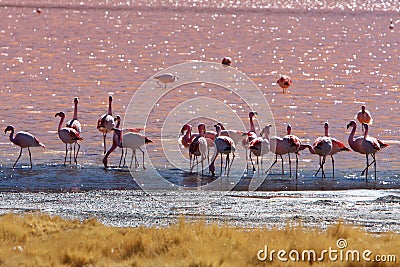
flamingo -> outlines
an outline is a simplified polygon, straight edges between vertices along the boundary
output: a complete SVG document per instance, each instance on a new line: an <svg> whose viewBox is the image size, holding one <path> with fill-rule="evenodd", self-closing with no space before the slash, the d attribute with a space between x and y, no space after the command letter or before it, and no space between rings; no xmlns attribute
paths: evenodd
<svg viewBox="0 0 400 267"><path fill-rule="evenodd" d="M60 139L64 144L65 142L66 151L64 163L64 165L66 164L66 160L68 152L68 144L76 143L78 145L78 149L76 153L75 155L75 148L74 151L74 161L77 165L77 156L79 152L80 147L79 143L76 142L82 140L83 140L80 135L75 129L67 127L62 128L63 123L65 118L65 114L64 112L60 112L55 114L55 117L59 116L61 119L58 128L58 134ZM71 151L70 153L70 165L71 163ZM72 152L72 148L70 148L71 150Z"/></svg>
<svg viewBox="0 0 400 267"><path fill-rule="evenodd" d="M333 156L339 152L344 151L350 151L350 149L345 146L346 145L337 139L332 137L331 138L329 132L329 126L328 122L325 122L324 126L325 132L325 136L330 137L331 140L332 142L332 148L330 153L328 154L331 156L332 166L333 178L334 176L334 158ZM315 174L316 176L321 168L319 168Z"/></svg>
<svg viewBox="0 0 400 267"><path fill-rule="evenodd" d="M279 155L282 161L282 174L284 174L283 164L283 160L282 155L284 154L288 154L289 162L290 178L291 176L291 164L290 153L295 153L296 157L296 180L298 177L298 155L299 151L304 149L308 146L302 146L300 139L296 136L291 134L291 126L292 125L288 124L287 129L287 134L283 138L277 137L273 137L269 138L270 142L270 150L276 155L275 160L266 173L268 173L272 167L276 164L277 160L277 156ZM269 129L271 126L270 124L263 129L262 134L266 135L266 139L268 139Z"/></svg>
<svg viewBox="0 0 400 267"><path fill-rule="evenodd" d="M248 164L248 159L249 157L247 151L249 149L249 145L250 143L253 139L257 138L257 134L255 132L255 127L253 119L256 117L257 113L252 111L250 112L249 113L250 125L250 129L247 133L247 137L242 140L242 145L246 150L246 164ZM250 150L249 153L250 155ZM248 165L247 168L248 170Z"/></svg>
<svg viewBox="0 0 400 267"><path fill-rule="evenodd" d="M106 154L106 135L109 131L110 133L115 126L115 124L114 119L112 115L112 96L109 96L109 103L108 112L107 114L103 114L99 119L97 123L97 128L99 131L103 133L103 140L104 150L104 154Z"/></svg>
<svg viewBox="0 0 400 267"><path fill-rule="evenodd" d="M130 128L121 130L119 128L121 122L121 118L118 114L114 120L116 122L115 127L113 130L113 143L110 149L108 150L103 159L103 163L106 169L108 166L108 158L111 153L118 147L123 149L122 150L120 160L118 167L121 167L122 159L124 155L124 148L122 144L122 138L119 136L127 132L132 132L137 133L145 129L143 128ZM121 131L115 131L115 129L117 129ZM124 166L125 164L125 158L124 159ZM135 162L137 162L136 158L135 157ZM126 151L125 156L126 158L126 155Z"/></svg>
<svg viewBox="0 0 400 267"><path fill-rule="evenodd" d="M226 129L222 123L218 121L217 126L218 124L221 128L221 136L227 136L229 137L233 140L235 144L239 144L240 143L246 138L247 138L247 133L246 133L243 131L238 130Z"/></svg>
<svg viewBox="0 0 400 267"><path fill-rule="evenodd" d="M354 137L356 130L357 125L355 121L351 120L347 126L347 129L351 127L353 128L348 138L348 142L353 151L366 155L366 168L363 170L361 176L365 173L367 181L368 172L368 168L374 163L374 167L375 181L376 179L376 162L375 153L379 152L383 148L387 147L388 145L377 139L368 135L368 124L364 124L364 136L359 136L355 138ZM372 155L371 156L373 160L370 164L368 155Z"/></svg>
<svg viewBox="0 0 400 267"><path fill-rule="evenodd" d="M192 135L192 127L190 124L186 124L181 128L181 132L182 136L181 136L178 141L182 146L186 148L189 147L189 146L193 139L197 136L196 134Z"/></svg>
<svg viewBox="0 0 400 267"><path fill-rule="evenodd" d="M199 133L193 140L190 144L189 147L190 168L190 170L191 174L192 173L194 166L194 160L199 156L201 156L201 160L202 172L203 175L204 164L204 160L207 158L208 154L208 148L207 141L205 137L205 125L201 123L201 124L198 125L198 129ZM193 157L193 162L192 159L192 155ZM195 165L198 165L198 161L197 164Z"/></svg>
<svg viewBox="0 0 400 267"><path fill-rule="evenodd" d="M283 94L288 93L287 88L291 87L292 81L290 77L286 75L282 75L277 81L276 83L283 89Z"/></svg>
<svg viewBox="0 0 400 267"><path fill-rule="evenodd" d="M17 132L15 136L14 135L14 128L12 125L8 125L5 130L5 135L9 130L10 132L9 138L11 142L20 147L20 151L19 155L12 168L14 169L16 165L22 154L22 149L24 148L28 148L30 160L30 168L32 168L32 161L30 147L37 147L41 146L41 147L45 148L45 145L38 140L35 136L28 132L22 131Z"/></svg>
<svg viewBox="0 0 400 267"><path fill-rule="evenodd" d="M146 169L144 163L144 152L141 147L146 144L154 142L144 135L136 132L128 131L127 133L123 133L123 131L119 129L115 128L114 127L114 131L118 137L118 140L115 142L119 145L118 146L122 145L122 148L128 148L132 149L132 156L131 160L130 167L132 166L133 158L135 155L135 164L138 168L138 163L136 159L136 150L138 149L142 152L143 158L143 169ZM107 165L107 161L104 162L104 158L102 163L106 166ZM125 157L126 157L127 152L126 154L125 152ZM125 163L125 158L124 160Z"/></svg>
<svg viewBox="0 0 400 267"><path fill-rule="evenodd" d="M373 121L372 117L370 113L366 108L364 105L362 105L361 110L357 113L356 118L362 125L362 130L364 133L364 124L372 124L373 122Z"/></svg>
<svg viewBox="0 0 400 267"><path fill-rule="evenodd" d="M225 136L221 136L221 127L218 125L213 125L216 129L217 135L215 141L214 141L217 152L213 158L213 159L209 167L210 170L213 176L215 175L215 166L214 164L218 154L221 154L221 166L220 175L222 175L222 163L223 161L222 154L226 154L225 171L226 174L229 175L229 172L235 157L235 150L236 150L234 141L229 137ZM229 156L230 154L232 152L233 156L231 163L229 164L230 160Z"/></svg>
<svg viewBox="0 0 400 267"><path fill-rule="evenodd" d="M157 83L161 88L166 89L168 83L172 83L179 79L179 77L173 74L169 73L164 73L166 74L161 74L157 76L153 77L158 80ZM160 83L160 82L164 84L164 88Z"/></svg>
<svg viewBox="0 0 400 267"><path fill-rule="evenodd" d="M252 158L251 157L251 153L252 153L256 156L257 160L257 165L259 165L259 158L261 155L261 166L262 164L263 156L269 152L270 150L270 143L268 139L261 137L257 137L251 141L249 145L250 153L250 159L253 167L253 171L255 171L255 169Z"/></svg>
<svg viewBox="0 0 400 267"><path fill-rule="evenodd" d="M320 166L315 175L315 177L321 168L322 171L322 178L325 178L324 165L326 160L326 156L330 155L333 147L332 140L330 137L325 136L321 136L316 138L313 144L312 149L313 150L309 149L312 154L316 154L319 155L319 166Z"/></svg>
<svg viewBox="0 0 400 267"><path fill-rule="evenodd" d="M78 104L79 102L78 97L75 97L74 100L74 112L73 119L68 121L66 124L66 127L73 128L78 132L81 133L81 125L78 119Z"/></svg>
<svg viewBox="0 0 400 267"><path fill-rule="evenodd" d="M124 154L124 151L122 145L121 139L119 135L120 134L115 131L113 133L113 143L110 149L108 150L103 159L103 163L106 169L108 166L108 158L109 156L117 147L122 148L122 152L120 160L119 167L121 167L122 158ZM118 129L120 125L121 119L119 115L118 114L114 120L116 121L115 128Z"/></svg>
<svg viewBox="0 0 400 267"><path fill-rule="evenodd" d="M232 60L230 57L224 57L222 60L222 65L227 66L231 66Z"/></svg>

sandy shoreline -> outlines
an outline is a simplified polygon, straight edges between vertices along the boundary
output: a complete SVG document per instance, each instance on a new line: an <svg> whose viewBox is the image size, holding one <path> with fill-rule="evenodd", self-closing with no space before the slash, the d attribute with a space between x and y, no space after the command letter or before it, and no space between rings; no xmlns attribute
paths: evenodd
<svg viewBox="0 0 400 267"><path fill-rule="evenodd" d="M274 192L212 192L190 191L153 191L149 193L138 190L104 190L78 193L0 193L0 214L37 211L59 216L70 219L84 219L95 217L105 225L126 227L151 226L167 226L176 222L179 217L184 217L189 220L201 218L210 221L248 228L256 227L281 228L290 223L302 222L304 226L315 227L323 229L342 220L361 226L371 232L385 232L389 231L400 232L400 190L358 190L336 191Z"/></svg>

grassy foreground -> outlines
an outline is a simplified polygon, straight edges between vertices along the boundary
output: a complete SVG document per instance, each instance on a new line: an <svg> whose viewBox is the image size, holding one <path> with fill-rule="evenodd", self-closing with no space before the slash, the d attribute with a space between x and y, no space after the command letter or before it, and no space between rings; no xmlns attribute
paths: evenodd
<svg viewBox="0 0 400 267"><path fill-rule="evenodd" d="M74 220L67 220L54 216L27 213L23 215L6 214L0 217L0 266L186 266L190 267L233 266L371 266L399 266L400 255L397 255L400 245L400 235L394 233L372 234L350 225L340 223L325 230L306 228L297 223L293 225L287 225L285 229L267 229L263 228L251 229L235 228L231 226L222 226L215 224L208 224L203 221L188 222L183 219L167 228L128 228L106 227L94 219L82 221ZM314 250L318 252L332 248L338 250L337 242L338 238L344 238L348 244L346 249L369 250L373 252L371 258L378 254L387 255L396 255L396 262L384 263L359 261L330 261L327 254L323 262L315 262L311 260L282 262L276 259L276 253L272 261L260 261L257 257L257 253L268 245L269 254L271 250Z"/></svg>

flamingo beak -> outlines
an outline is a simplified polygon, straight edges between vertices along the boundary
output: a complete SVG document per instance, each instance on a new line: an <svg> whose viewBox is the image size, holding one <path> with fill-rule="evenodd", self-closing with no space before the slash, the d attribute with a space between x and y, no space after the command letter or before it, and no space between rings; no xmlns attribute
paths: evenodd
<svg viewBox="0 0 400 267"><path fill-rule="evenodd" d="M347 124L347 129L349 129L350 125L350 124L351 123Z"/></svg>

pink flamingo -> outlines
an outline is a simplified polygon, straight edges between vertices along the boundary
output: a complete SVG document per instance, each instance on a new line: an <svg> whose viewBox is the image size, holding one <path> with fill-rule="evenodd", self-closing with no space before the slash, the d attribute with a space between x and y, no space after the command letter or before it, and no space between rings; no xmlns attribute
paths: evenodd
<svg viewBox="0 0 400 267"><path fill-rule="evenodd" d="M77 158L79 151L80 147L79 143L76 142L82 140L83 140L80 135L75 129L67 127L62 128L63 123L65 118L65 114L64 112L60 112L55 114L55 117L59 116L61 119L58 128L58 134L60 139L64 144L65 142L66 151L64 163L64 165L66 164L66 160L68 152L68 144L76 143L78 145L78 149L76 153L75 155L75 146L74 149L74 161L77 165ZM72 146L70 149L70 165L71 163L71 158Z"/></svg>
<svg viewBox="0 0 400 267"><path fill-rule="evenodd" d="M361 136L354 138L357 126L355 120L351 120L347 126L347 129L351 127L353 128L348 138L348 142L353 151L366 155L366 168L363 170L361 175L366 174L366 180L368 175L368 168L374 163L374 167L375 181L376 179L376 162L375 153L379 151L383 148L388 146L388 145L377 139L368 135L368 124L364 124L364 130L365 128L364 136ZM373 160L370 164L368 155L372 155L371 156Z"/></svg>
<svg viewBox="0 0 400 267"><path fill-rule="evenodd" d="M203 175L204 165L204 161L207 157L208 153L208 148L207 141L205 137L206 128L204 124L203 125L202 123L198 125L198 129L199 133L193 140L190 144L189 147L190 168L190 170L191 174L192 173L194 166L194 161L197 160L198 156L201 156L201 160L202 172ZM192 157L193 155L193 159L192 161ZM197 164L195 165L198 165L198 161Z"/></svg>
<svg viewBox="0 0 400 267"><path fill-rule="evenodd" d="M112 112L112 96L109 96L109 101L108 112L107 114L103 114L99 119L97 123L97 129L101 132L103 133L103 138L104 154L106 154L106 134L112 131L112 130L115 126L114 117L113 119Z"/></svg>
<svg viewBox="0 0 400 267"><path fill-rule="evenodd" d="M74 112L73 119L68 121L66 124L66 127L72 128L76 130L77 132L81 133L81 125L78 119L78 104L79 102L78 97L75 97L74 100Z"/></svg>
<svg viewBox="0 0 400 267"><path fill-rule="evenodd" d="M250 129L247 133L247 138L244 138L242 141L242 145L246 150L246 157L247 171L248 169L248 161L250 152L250 150L248 154L249 146L250 142L254 139L257 138L257 135L255 131L255 127L253 119L256 117L257 113L258 112L253 112L249 112L250 128Z"/></svg>
<svg viewBox="0 0 400 267"><path fill-rule="evenodd" d="M45 145L42 143L34 136L28 132L20 131L16 133L15 137L13 136L14 134L14 128L12 125L8 125L5 130L5 135L9 130L10 132L9 138L11 142L20 147L20 151L19 155L12 168L14 169L16 165L22 154L22 149L24 148L28 148L30 160L30 168L32 168L32 161L30 147L37 147L41 146L41 147L45 148Z"/></svg>
<svg viewBox="0 0 400 267"><path fill-rule="evenodd" d="M221 127L218 125L213 125L216 129L217 134L216 138L214 142L217 150L209 167L210 170L213 176L215 175L215 166L214 164L218 154L221 154L221 166L220 175L222 175L222 167L223 159L222 154L226 154L225 171L226 174L229 175L230 170L235 157L235 150L236 150L234 141L229 137L225 136L221 136ZM232 161L230 163L230 158L229 156L231 152L233 155Z"/></svg>
<svg viewBox="0 0 400 267"><path fill-rule="evenodd" d="M256 156L257 160L257 164L259 168L259 157L261 157L261 165L262 167L263 157L263 156L269 152L270 150L270 143L268 139L261 137L257 137L251 141L249 145L250 153L250 159L253 167L253 171L255 171L255 167L252 159L251 156L252 153Z"/></svg>
<svg viewBox="0 0 400 267"><path fill-rule="evenodd" d="M290 153L295 153L296 157L296 180L298 177L298 155L299 151L304 149L308 146L302 145L300 139L296 136L291 134L291 127L288 123L287 130L287 135L282 138L278 137L274 137L268 138L269 132L271 125L265 127L262 132L265 136L265 138L270 140L270 150L276 155L275 160L268 170L266 172L267 174L276 163L278 155L279 155L282 161L282 174L284 174L283 161L282 154L288 154L289 162L290 178L291 176L291 164Z"/></svg>
<svg viewBox="0 0 400 267"><path fill-rule="evenodd" d="M181 128L181 132L182 136L181 136L178 141L182 146L186 148L189 147L189 146L192 141L197 135L198 134L193 134L192 136L192 127L190 124L186 124Z"/></svg>
<svg viewBox="0 0 400 267"><path fill-rule="evenodd" d="M224 57L222 60L222 65L227 66L231 66L232 60L230 57Z"/></svg>
<svg viewBox="0 0 400 267"><path fill-rule="evenodd" d="M364 133L364 124L372 124L373 122L373 121L372 117L370 113L366 108L364 105L362 105L361 110L357 113L356 118L361 124L362 126L362 130Z"/></svg>
<svg viewBox="0 0 400 267"><path fill-rule="evenodd" d="M332 137L331 138L329 132L329 126L328 122L325 122L324 127L325 132L325 136L330 137L331 140L332 142L332 148L330 153L328 154L331 156L332 166L333 178L334 176L334 158L333 156L339 152L344 151L350 151L350 149L345 146L346 145L337 139ZM315 177L318 173L320 169L318 169L315 175Z"/></svg>
<svg viewBox="0 0 400 267"><path fill-rule="evenodd" d="M277 83L283 90L283 94L288 93L287 88L289 88L291 86L292 82L291 78L289 76L283 75L277 80L276 84Z"/></svg>
<svg viewBox="0 0 400 267"><path fill-rule="evenodd" d="M330 155L330 154L332 150L332 141L330 137L325 136L321 136L316 138L313 144L312 149L313 150L309 149L312 154L316 154L319 155L319 168L315 175L315 177L321 168L322 171L322 178L325 178L324 165L326 160L326 156Z"/></svg>

